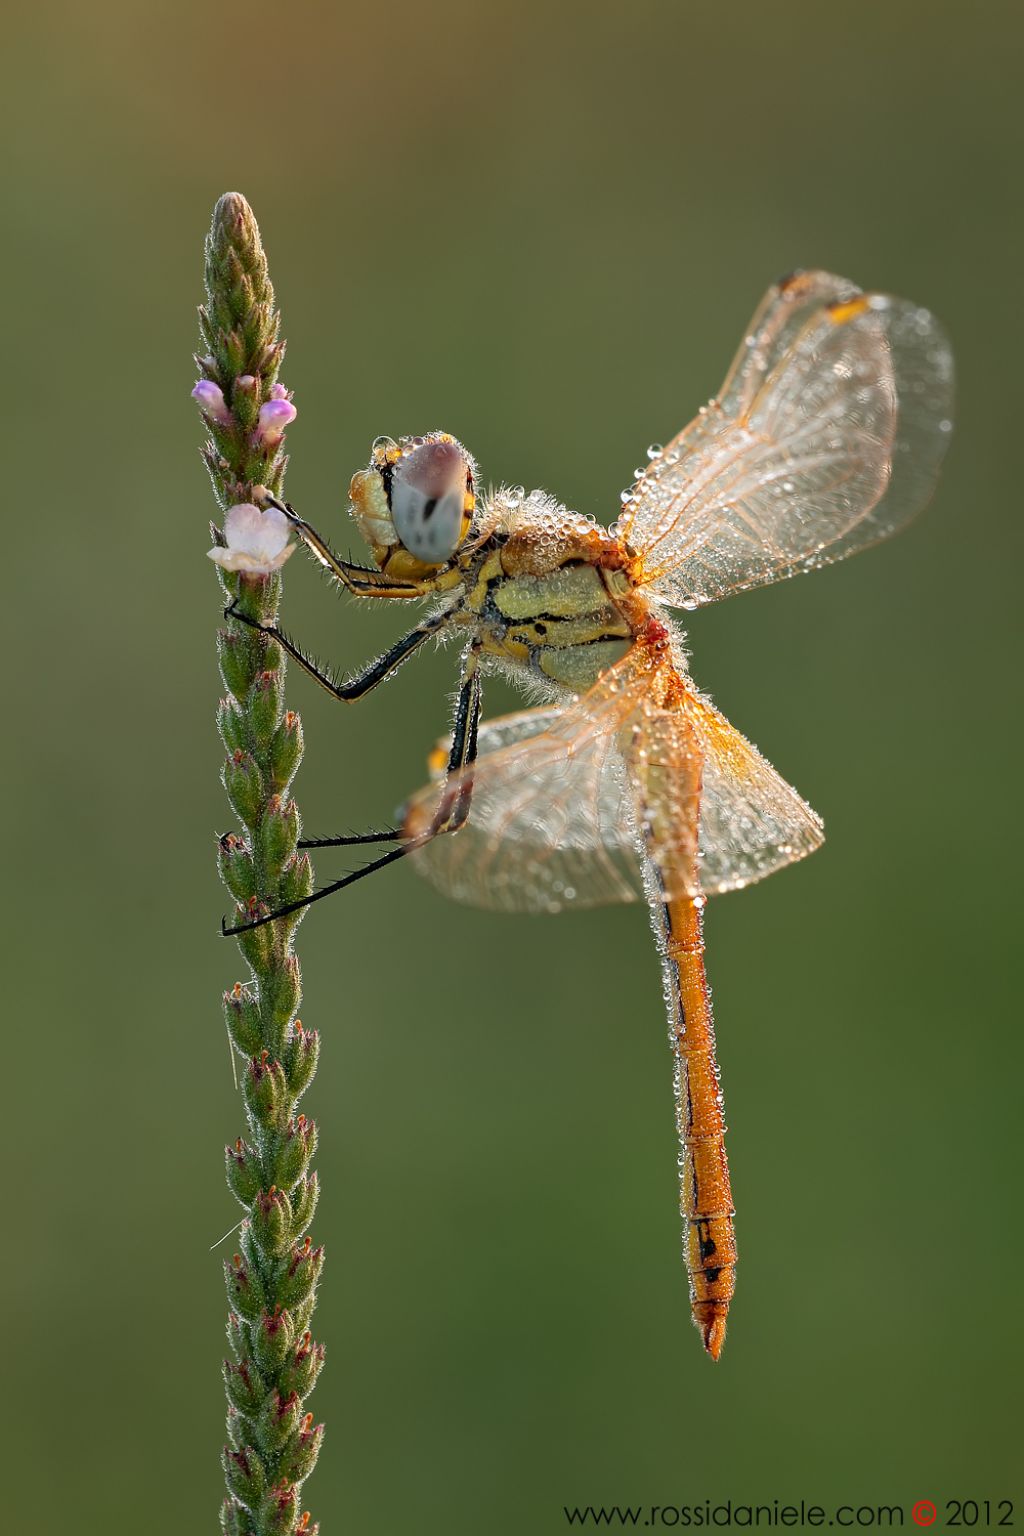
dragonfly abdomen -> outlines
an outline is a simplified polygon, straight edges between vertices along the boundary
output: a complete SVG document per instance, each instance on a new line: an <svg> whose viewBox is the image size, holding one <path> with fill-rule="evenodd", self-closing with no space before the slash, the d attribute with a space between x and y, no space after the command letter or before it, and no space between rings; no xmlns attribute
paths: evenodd
<svg viewBox="0 0 1024 1536"><path fill-rule="evenodd" d="M670 1039L674 1053L676 1118L680 1145L680 1209L684 1225L684 1255L690 1283L691 1312L709 1354L716 1360L723 1346L729 1305L735 1289L736 1247L732 1195L724 1140L725 1130L710 998L703 962L702 902L681 898L661 903L652 914L663 952Z"/></svg>

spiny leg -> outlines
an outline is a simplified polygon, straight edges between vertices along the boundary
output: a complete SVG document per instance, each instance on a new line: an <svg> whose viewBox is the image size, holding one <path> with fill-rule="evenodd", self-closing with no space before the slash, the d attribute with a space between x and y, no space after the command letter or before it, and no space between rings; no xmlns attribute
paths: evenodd
<svg viewBox="0 0 1024 1536"><path fill-rule="evenodd" d="M298 839L297 848L320 848L374 844L386 842L397 842L402 840L402 833L396 829L384 829L356 835L352 834L320 838Z"/></svg>
<svg viewBox="0 0 1024 1536"><path fill-rule="evenodd" d="M236 598L225 610L225 616L254 629L277 642L287 654L331 696L340 702L352 702L363 697L385 679L410 655L429 639L437 635L450 620L450 612L425 621L400 639L382 656L344 683L339 683L316 664L279 626L262 624L239 611Z"/></svg>
<svg viewBox="0 0 1024 1536"><path fill-rule="evenodd" d="M454 793L444 792L429 830L418 837L403 839L401 833L385 832L310 841L300 846L338 846L396 840L398 845L360 869L353 871L306 897L284 905L255 920L230 926L222 919L222 935L230 936L257 928L303 909L400 859L440 835L458 830L468 817L472 792L472 774L467 772L475 763L482 697L478 667L480 643L474 640L466 657L460 687L446 781L460 773L460 781Z"/></svg>
<svg viewBox="0 0 1024 1536"><path fill-rule="evenodd" d="M282 502L270 495L265 495L264 504L275 508L286 516L310 551L332 576L355 595L400 598L422 597L431 589L420 582L396 580L377 569L359 566L336 555L314 528L297 514L291 504Z"/></svg>
<svg viewBox="0 0 1024 1536"><path fill-rule="evenodd" d="M430 826L429 836L456 831L465 824L469 814L473 785L472 769L477 757L479 724L482 699L479 665L481 642L474 639L466 656L453 729L452 740L446 774L445 790ZM448 787L457 774L459 779L453 794Z"/></svg>

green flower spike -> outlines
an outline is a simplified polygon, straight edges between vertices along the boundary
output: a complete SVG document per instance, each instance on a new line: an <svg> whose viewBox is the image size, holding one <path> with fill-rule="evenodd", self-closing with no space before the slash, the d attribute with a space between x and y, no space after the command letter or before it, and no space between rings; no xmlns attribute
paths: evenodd
<svg viewBox="0 0 1024 1536"><path fill-rule="evenodd" d="M231 1047L245 1061L241 1077L248 1131L224 1151L228 1186L245 1211L236 1253L225 1267L229 1303L228 1336L233 1358L224 1362L228 1442L222 1456L228 1495L221 1509L221 1529L232 1536L314 1536L318 1529L300 1509L301 1486L314 1468L324 1432L304 1406L323 1364L323 1350L309 1331L324 1254L307 1234L319 1191L311 1166L317 1130L296 1108L316 1069L320 1039L295 1017L301 998L299 964L291 946L298 921L294 916L238 936L251 976L224 995L224 1010ZM266 491L280 498L285 470L284 433L297 411L277 376L285 348L256 220L244 198L232 192L218 200L206 246L206 305L200 309L200 378L193 391L210 436L202 452L225 518L223 528L211 527L224 601L258 624L274 624L280 600L282 566L295 547L284 514L263 504ZM222 780L240 830L223 835L217 848L220 874L242 918L259 914L259 903L293 900L313 889L309 858L296 849L300 823L289 789L304 749L300 721L284 704L284 658L277 644L252 628L229 619L217 638L225 694L217 721L226 752Z"/></svg>

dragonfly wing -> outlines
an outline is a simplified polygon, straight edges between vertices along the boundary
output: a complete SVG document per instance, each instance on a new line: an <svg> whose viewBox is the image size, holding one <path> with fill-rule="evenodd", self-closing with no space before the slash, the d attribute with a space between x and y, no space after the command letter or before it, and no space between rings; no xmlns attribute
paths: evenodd
<svg viewBox="0 0 1024 1536"><path fill-rule="evenodd" d="M711 895L744 887L811 853L824 842L822 819L762 756L716 709L695 693L686 702L685 713L699 747L702 769L697 883L702 894Z"/></svg>
<svg viewBox="0 0 1024 1536"><path fill-rule="evenodd" d="M638 824L658 874L658 890L648 890L648 897L712 896L745 886L813 852L823 841L822 820L738 731L702 697L687 688L674 708L642 710L627 757Z"/></svg>
<svg viewBox="0 0 1024 1536"><path fill-rule="evenodd" d="M477 763L445 787L449 793L463 777L473 779L469 819L457 833L437 837L412 854L414 867L445 894L476 906L509 912L554 911L637 900L643 893L636 848L629 781L614 737L623 705L589 696L565 707L528 710L487 722L479 730ZM412 837L427 831L442 789L437 781L418 792L406 807L404 832ZM440 751L431 758L436 765L443 755Z"/></svg>
<svg viewBox="0 0 1024 1536"><path fill-rule="evenodd" d="M468 822L455 834L436 837L412 853L413 864L438 890L470 904L501 911L546 911L685 895L710 895L744 886L812 852L823 840L821 820L730 723L674 673L667 689L664 677L629 656L607 672L587 694L565 706L524 710L481 726L476 764L443 785L444 746L433 753L434 780L407 804L403 831L412 838L426 833L441 798L472 778L472 799ZM645 847L659 873L656 890L640 848Z"/></svg>
<svg viewBox="0 0 1024 1536"><path fill-rule="evenodd" d="M718 399L658 455L630 493L616 530L643 559L645 582L667 603L690 608L839 559L894 532L922 508L931 494L951 430L953 377L950 346L933 315L903 300L861 292L828 274L807 274L768 293Z"/></svg>

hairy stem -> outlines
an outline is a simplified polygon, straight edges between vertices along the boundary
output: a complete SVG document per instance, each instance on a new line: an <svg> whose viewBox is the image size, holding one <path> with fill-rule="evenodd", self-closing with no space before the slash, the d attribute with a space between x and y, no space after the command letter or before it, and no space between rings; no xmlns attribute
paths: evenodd
<svg viewBox="0 0 1024 1536"><path fill-rule="evenodd" d="M224 1361L228 1441L222 1457L228 1493L221 1510L221 1528L235 1536L266 1536L317 1531L300 1509L301 1487L316 1463L324 1429L305 1408L324 1358L309 1330L324 1253L307 1235L319 1191L312 1165L317 1129L297 1108L316 1070L320 1039L296 1018L301 994L299 963L292 947L299 914L238 936L250 976L223 997L229 1036L244 1063L242 1082L247 1129L225 1152L228 1184L244 1210L237 1251L226 1265L231 1358ZM286 462L282 429L268 430L260 408L288 397L276 379L285 348L258 228L245 198L231 192L217 202L206 246L206 304L200 310L199 401L210 436L202 452L221 508L260 500L264 488L281 495ZM312 891L309 856L296 850L300 820L289 790L304 749L299 717L284 707L284 656L275 641L231 620L217 635L224 694L217 721L226 752L222 780L242 831L223 835L219 843L219 872L243 916L259 915L263 903L286 904ZM249 575L221 569L222 594L263 625L275 622L281 594L280 571ZM223 546L224 534L214 525L214 541Z"/></svg>

